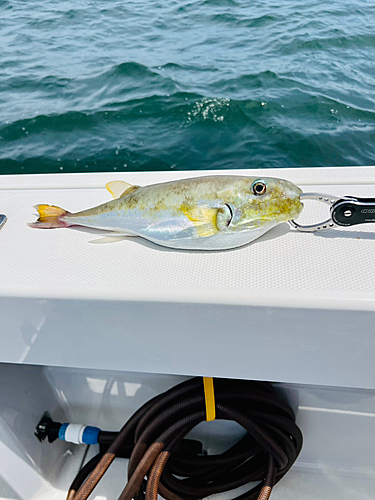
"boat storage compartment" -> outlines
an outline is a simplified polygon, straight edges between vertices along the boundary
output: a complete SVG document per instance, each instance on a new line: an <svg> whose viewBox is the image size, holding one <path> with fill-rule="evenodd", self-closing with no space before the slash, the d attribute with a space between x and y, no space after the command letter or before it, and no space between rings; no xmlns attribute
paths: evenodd
<svg viewBox="0 0 375 500"><path fill-rule="evenodd" d="M40 203L55 204L73 212L109 200L104 184L117 179L140 185L185 177L226 173L222 172L160 172L0 176L0 212L9 218L0 231L0 499L63 499L78 470L95 452L96 446L78 445L59 441L39 443L33 432L45 410L57 421L96 426L116 432L145 401L194 375L271 381L288 400L295 412L304 438L303 449L295 464L271 493L271 500L375 499L375 263L374 259L375 225L370 224L311 233L299 233L283 223L243 248L219 252L199 252L165 249L135 238L98 245L99 235L73 230L42 231L29 228L26 223L35 220L33 205ZM375 198L375 168L348 168L229 171L241 175L274 176L291 180L305 191ZM238 440L238 427L222 421L202 423L192 434L203 440L205 450L212 454ZM117 459L89 498L100 500L117 498L126 483L126 460ZM318 222L330 213L327 206L308 201L300 222Z"/></svg>

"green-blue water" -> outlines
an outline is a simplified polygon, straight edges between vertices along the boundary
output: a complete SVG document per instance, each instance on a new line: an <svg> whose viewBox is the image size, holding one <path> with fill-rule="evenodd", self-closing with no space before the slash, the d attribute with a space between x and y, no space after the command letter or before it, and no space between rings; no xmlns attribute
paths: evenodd
<svg viewBox="0 0 375 500"><path fill-rule="evenodd" d="M0 0L0 173L9 173L150 170L169 170L280 167L369 165L375 163L375 5L374 0L335 0L328 2L317 0L254 0L138 1L60 0Z"/></svg>

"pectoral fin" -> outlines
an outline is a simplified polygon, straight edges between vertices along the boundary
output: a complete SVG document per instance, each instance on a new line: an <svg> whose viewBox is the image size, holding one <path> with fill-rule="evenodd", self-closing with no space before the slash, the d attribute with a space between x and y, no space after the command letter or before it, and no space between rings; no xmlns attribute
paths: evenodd
<svg viewBox="0 0 375 500"><path fill-rule="evenodd" d="M176 237L193 237L191 238L208 237L220 232L217 226L217 213L221 209L204 206L193 206L186 204L182 204L181 209L185 216L193 223L194 227L183 231ZM181 236L181 233L186 233L186 236Z"/></svg>
<svg viewBox="0 0 375 500"><path fill-rule="evenodd" d="M127 183L123 181L111 181L106 184L106 188L112 195L114 199L117 199L127 195L139 188L141 186L132 185Z"/></svg>

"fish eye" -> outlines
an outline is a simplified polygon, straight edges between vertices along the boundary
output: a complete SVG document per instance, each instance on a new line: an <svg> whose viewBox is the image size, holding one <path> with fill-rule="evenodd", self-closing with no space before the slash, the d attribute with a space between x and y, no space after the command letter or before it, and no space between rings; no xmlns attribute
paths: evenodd
<svg viewBox="0 0 375 500"><path fill-rule="evenodd" d="M262 181L257 181L252 184L252 190L254 194L254 195L258 196L263 195L266 193L266 184Z"/></svg>

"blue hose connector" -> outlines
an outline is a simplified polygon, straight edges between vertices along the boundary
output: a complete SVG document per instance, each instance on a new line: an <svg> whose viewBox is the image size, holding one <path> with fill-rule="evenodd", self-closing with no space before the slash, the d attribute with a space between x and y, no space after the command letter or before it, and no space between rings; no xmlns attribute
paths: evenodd
<svg viewBox="0 0 375 500"><path fill-rule="evenodd" d="M98 444L98 436L101 431L98 427L87 426L80 424L75 424L63 423L59 430L59 439L63 441L70 442L77 444L86 444L91 445Z"/></svg>

